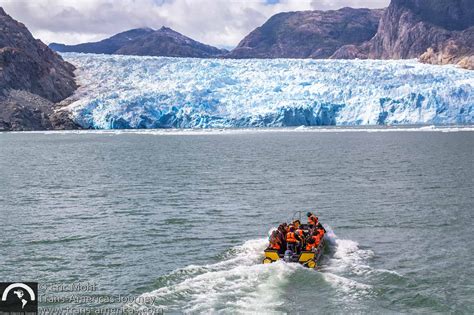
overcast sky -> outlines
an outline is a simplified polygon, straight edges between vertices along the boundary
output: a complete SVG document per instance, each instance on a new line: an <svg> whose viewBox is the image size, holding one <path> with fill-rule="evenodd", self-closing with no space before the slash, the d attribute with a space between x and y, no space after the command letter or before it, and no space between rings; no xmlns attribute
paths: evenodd
<svg viewBox="0 0 474 315"><path fill-rule="evenodd" d="M347 6L354 7L381 8L387 6L390 0L0 0L0 5L14 18L24 23L35 36L46 43L57 42L72 44L103 39L119 32L133 28L144 27L159 28L164 25L172 28L196 40L216 46L230 48L236 46L243 37L255 28L263 23L272 15L279 12L301 10L323 10L336 9Z"/></svg>

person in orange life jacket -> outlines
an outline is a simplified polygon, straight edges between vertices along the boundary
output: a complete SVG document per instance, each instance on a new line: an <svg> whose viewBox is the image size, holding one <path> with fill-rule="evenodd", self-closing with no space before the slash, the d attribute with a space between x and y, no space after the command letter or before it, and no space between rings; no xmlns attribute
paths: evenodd
<svg viewBox="0 0 474 315"><path fill-rule="evenodd" d="M314 236L311 235L311 236L307 238L306 243L305 250L307 251L311 251L314 247L315 249L315 241Z"/></svg>
<svg viewBox="0 0 474 315"><path fill-rule="evenodd" d="M300 220L294 220L292 224L295 228L296 229L298 229L299 228L301 224Z"/></svg>
<svg viewBox="0 0 474 315"><path fill-rule="evenodd" d="M319 222L318 223L316 227L318 229L323 230L324 233L326 233L326 231L322 224Z"/></svg>
<svg viewBox="0 0 474 315"><path fill-rule="evenodd" d="M317 235L316 235L318 239L318 244L324 236L324 231L321 229L317 229L316 231Z"/></svg>
<svg viewBox="0 0 474 315"><path fill-rule="evenodd" d="M286 236L287 232L286 227L286 223L283 223L282 225L281 223L277 229L277 237L281 247L279 251L279 252L284 253L286 250Z"/></svg>
<svg viewBox="0 0 474 315"><path fill-rule="evenodd" d="M300 251L304 248L305 244L305 239L306 235L303 229L302 229L299 224L298 226L295 231L300 240L297 250ZM297 222L299 223L299 221Z"/></svg>
<svg viewBox="0 0 474 315"><path fill-rule="evenodd" d="M310 212L307 213L308 220L308 224L311 226L316 226L318 223L318 217L315 216L315 215Z"/></svg>
<svg viewBox="0 0 474 315"><path fill-rule="evenodd" d="M298 245L300 243L300 239L299 235L295 233L295 228L292 224L291 226L290 224L289 231L286 235L287 248L296 254Z"/></svg>
<svg viewBox="0 0 474 315"><path fill-rule="evenodd" d="M320 230L321 230L325 233L326 231L319 221L318 224L315 226L310 226L308 235L313 235L315 231Z"/></svg>
<svg viewBox="0 0 474 315"><path fill-rule="evenodd" d="M308 238L306 248L305 246L306 251L310 251L314 248L317 248L319 245L323 236L324 236L324 232L323 231L318 229L319 230L315 230L312 235Z"/></svg>
<svg viewBox="0 0 474 315"><path fill-rule="evenodd" d="M273 231L270 237L269 242L270 243L268 248L271 249L276 250L280 250L281 248L281 242L278 237L278 231L276 230L274 231Z"/></svg>
<svg viewBox="0 0 474 315"><path fill-rule="evenodd" d="M318 246L319 244L322 240L323 239L325 234L325 230L323 226L320 224L318 224L318 227L316 231L317 231L318 235L317 234L318 240Z"/></svg>

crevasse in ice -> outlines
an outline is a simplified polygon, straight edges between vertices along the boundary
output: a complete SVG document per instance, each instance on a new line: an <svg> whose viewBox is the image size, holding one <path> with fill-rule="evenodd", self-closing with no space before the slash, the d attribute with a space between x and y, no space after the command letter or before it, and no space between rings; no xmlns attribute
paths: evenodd
<svg viewBox="0 0 474 315"><path fill-rule="evenodd" d="M287 126L408 124L474 124L474 71L463 70L452 66L434 66L421 64L413 60L405 61L355 60L296 60L292 59L250 60L204 59L78 54L71 53L62 55L78 68L77 73L80 89L69 99L72 103L67 107L75 121L85 128L109 129L128 128L174 128L275 127Z"/></svg>

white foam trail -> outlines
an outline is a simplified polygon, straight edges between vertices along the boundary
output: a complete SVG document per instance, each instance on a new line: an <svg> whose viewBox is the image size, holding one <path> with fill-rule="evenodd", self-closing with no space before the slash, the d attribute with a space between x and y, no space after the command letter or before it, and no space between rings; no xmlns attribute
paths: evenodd
<svg viewBox="0 0 474 315"><path fill-rule="evenodd" d="M366 284L360 283L356 281L331 273L323 273L323 277L329 282L333 284L335 284L345 292L354 292L354 289L363 290L368 290L372 287L371 286Z"/></svg>
<svg viewBox="0 0 474 315"><path fill-rule="evenodd" d="M330 245L331 251L332 253L326 264L323 265L322 272L324 279L330 283L335 287L345 292L351 292L358 293L353 289L357 289L365 291L369 290L371 286L367 284L361 283L347 277L340 275L361 275L372 270L372 268L366 264L366 261L372 257L374 253L370 250L364 250L359 248L359 244L356 242L351 240L339 239L329 226L325 226L326 232L325 239Z"/></svg>
<svg viewBox="0 0 474 315"><path fill-rule="evenodd" d="M143 294L141 298L155 298L155 306L144 305L138 300L134 303L125 306L136 311L150 312L153 308L160 309L166 312L197 313L257 313L261 314L281 312L285 307L287 285L291 285L291 275L298 271L309 272L315 272L296 264L290 264L279 262L267 265L261 264L262 253L268 243L267 239L248 240L243 244L232 249L223 260L213 264L199 266L191 265L176 270L164 277L161 287L154 291ZM361 249L357 242L338 238L329 226L325 226L327 231L325 239L329 245L331 253L324 258L321 265L320 272L321 278L316 277L329 283L335 290L341 294L340 298L350 303L355 299L372 294L372 286L359 279L375 272L388 272L398 274L393 271L374 269L368 265L368 260L375 254L370 250Z"/></svg>
<svg viewBox="0 0 474 315"><path fill-rule="evenodd" d="M369 259L373 256L373 252L369 250L363 250L359 248L359 244L357 242L350 240L336 239L336 250L332 257L330 266L334 269L338 269L342 271L348 270L354 272L356 274L360 274L364 272L364 270L370 269L370 267L364 263L368 259Z"/></svg>
<svg viewBox="0 0 474 315"><path fill-rule="evenodd" d="M224 312L241 313L256 312L260 313L273 312L282 304L281 291L288 279L288 275L302 267L296 264L286 264L281 262L268 265L261 265L262 253L267 243L266 239L246 241L243 245L234 248L234 256L215 264L201 266L189 266L175 271L167 277L171 278L175 277L178 279L167 281L166 285L156 290L142 295L142 297L152 297L156 299L155 306L166 311L175 311L197 313L207 313ZM148 306L135 303L126 306L133 309L143 311L150 310Z"/></svg>
<svg viewBox="0 0 474 315"><path fill-rule="evenodd" d="M405 277L400 273L398 272L393 270L383 269L377 269L374 271L381 273L387 273L395 275L399 277Z"/></svg>
<svg viewBox="0 0 474 315"><path fill-rule="evenodd" d="M334 265L335 267L350 268L357 265L370 258L374 255L373 251L360 249L359 245L356 241L343 239L339 239L331 228L330 226L325 225L326 232L325 239L330 245L331 249L333 253L332 256L331 265Z"/></svg>
<svg viewBox="0 0 474 315"><path fill-rule="evenodd" d="M332 252L331 258L325 268L327 270L342 272L349 272L358 275L365 275L376 272L379 273L390 273L402 277L403 275L394 270L382 269L376 269L367 264L367 261L371 259L374 255L373 250L361 249L356 241L343 239L339 239L335 234L330 227L325 227L327 231L325 239L330 245Z"/></svg>

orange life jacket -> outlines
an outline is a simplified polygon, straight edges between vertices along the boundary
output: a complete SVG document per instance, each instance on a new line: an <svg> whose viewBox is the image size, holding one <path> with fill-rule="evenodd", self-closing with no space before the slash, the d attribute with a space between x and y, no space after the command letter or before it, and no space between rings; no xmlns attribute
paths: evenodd
<svg viewBox="0 0 474 315"><path fill-rule="evenodd" d="M277 242L273 242L272 244L271 242L269 247L272 249L276 250L280 250L281 248L280 244Z"/></svg>
<svg viewBox="0 0 474 315"><path fill-rule="evenodd" d="M315 241L315 247L319 246L319 244L324 236L324 230L320 229L318 229L318 234L314 236L313 237Z"/></svg>
<svg viewBox="0 0 474 315"><path fill-rule="evenodd" d="M288 232L286 236L286 239L287 243L296 243L298 242L296 236L294 232Z"/></svg>
<svg viewBox="0 0 474 315"><path fill-rule="evenodd" d="M320 236L320 240L321 239L324 237L325 233L323 229L318 229L318 235Z"/></svg>
<svg viewBox="0 0 474 315"><path fill-rule="evenodd" d="M320 239L316 236L312 235L314 236L311 236L311 238L313 241L312 243L308 242L306 246L306 251L310 251L314 248L315 248L319 245Z"/></svg>
<svg viewBox="0 0 474 315"><path fill-rule="evenodd" d="M308 218L308 224L313 225L317 225L318 223L318 218L316 216L312 215L309 217Z"/></svg>
<svg viewBox="0 0 474 315"><path fill-rule="evenodd" d="M321 241L321 236L317 236L316 235L315 240L314 246L317 247L318 247Z"/></svg>
<svg viewBox="0 0 474 315"><path fill-rule="evenodd" d="M296 234L300 236L301 237L303 237L304 233L303 230L299 229L297 231L296 229Z"/></svg>

